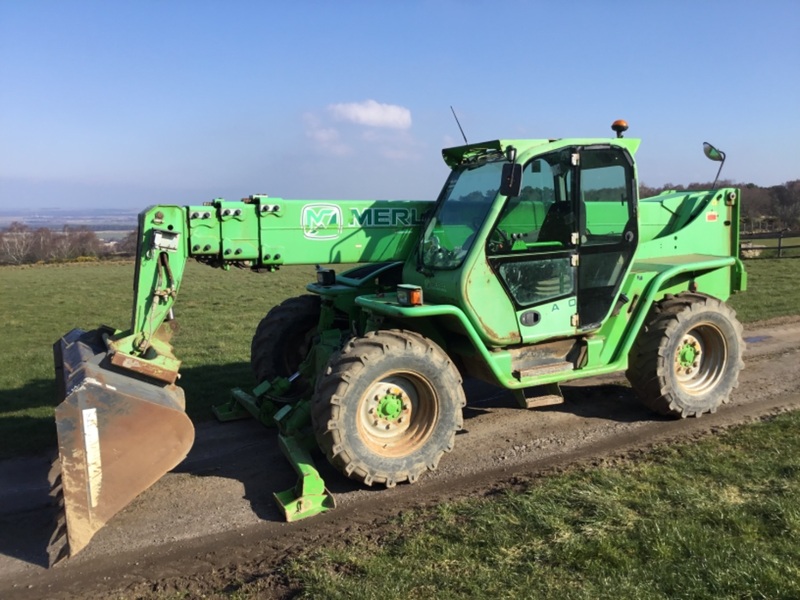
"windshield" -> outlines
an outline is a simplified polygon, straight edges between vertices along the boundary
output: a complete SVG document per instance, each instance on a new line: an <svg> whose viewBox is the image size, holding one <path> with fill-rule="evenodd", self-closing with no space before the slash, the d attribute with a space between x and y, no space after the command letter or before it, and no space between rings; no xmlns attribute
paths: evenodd
<svg viewBox="0 0 800 600"><path fill-rule="evenodd" d="M503 159L462 166L452 172L442 193L442 198L426 228L420 247L422 267L438 269L453 269L459 267L470 248L491 207L501 182L502 166L508 162Z"/></svg>

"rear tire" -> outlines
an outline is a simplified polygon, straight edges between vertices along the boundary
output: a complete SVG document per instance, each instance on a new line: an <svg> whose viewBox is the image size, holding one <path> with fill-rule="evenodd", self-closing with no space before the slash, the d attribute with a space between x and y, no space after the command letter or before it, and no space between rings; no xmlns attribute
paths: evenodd
<svg viewBox="0 0 800 600"><path fill-rule="evenodd" d="M728 401L731 393L738 384L739 371L744 367L742 357L745 346L742 334L742 327L731 308L715 298L687 292L676 296L668 296L652 310L629 355L629 366L626 376L643 403L660 414L684 417L699 416L707 412L715 412L720 405Z"/></svg>
<svg viewBox="0 0 800 600"><path fill-rule="evenodd" d="M377 483L390 487L405 481L414 482L426 470L434 470L444 452L452 450L456 433L463 425L462 407L466 404L461 377L447 354L432 341L414 332L401 330L384 330L371 332L348 341L340 352L331 357L325 372L318 380L312 406L312 421L317 442L332 465L349 477L370 485Z"/></svg>
<svg viewBox="0 0 800 600"><path fill-rule="evenodd" d="M278 377L288 377L296 372L299 366L305 359L313 344L313 339L320 319L321 307L320 297L316 295L304 295L288 299L271 309L258 325L251 343L251 366L257 382L270 381ZM309 383L299 378L293 383L291 395L299 395L309 387Z"/></svg>

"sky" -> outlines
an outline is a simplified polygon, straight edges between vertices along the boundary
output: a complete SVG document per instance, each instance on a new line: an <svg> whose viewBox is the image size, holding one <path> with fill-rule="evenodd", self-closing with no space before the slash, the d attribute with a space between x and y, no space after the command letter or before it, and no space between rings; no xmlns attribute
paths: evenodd
<svg viewBox="0 0 800 600"><path fill-rule="evenodd" d="M440 149L463 142L449 107L454 106L469 142L501 138L611 137L610 124L618 118L629 121L627 136L643 139L637 155L640 182L652 186L713 180L718 165L702 157L702 142L709 141L728 154L722 178L768 186L800 178L800 1L621 1L523 2L447 1L158 1L0 0L0 209L138 209L157 203L196 204L219 197L235 200L254 193L301 199L435 199L447 174Z"/></svg>

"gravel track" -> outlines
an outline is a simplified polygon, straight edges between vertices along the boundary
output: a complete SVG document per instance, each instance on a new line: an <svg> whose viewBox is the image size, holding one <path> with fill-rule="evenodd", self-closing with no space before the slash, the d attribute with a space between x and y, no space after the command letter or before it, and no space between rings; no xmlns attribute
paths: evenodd
<svg viewBox="0 0 800 600"><path fill-rule="evenodd" d="M416 485L400 485L392 489L367 489L342 477L320 459L318 465L336 498L336 510L292 525L283 522L271 499L272 493L294 486L295 475L278 450L276 433L250 421L221 424L210 422L199 425L195 447L185 461L121 512L101 531L81 554L49 570L45 552L53 513L47 494L48 460L42 457L0 461L0 598L76 598L133 597L186 592L193 596L224 587L227 582L266 577L268 588L278 597L288 591L279 577L269 570L282 559L311 545L381 528L387 517L408 509L456 498L482 495L526 479L578 465L591 465L644 453L655 444L698 437L738 424L800 407L800 318L795 317L754 324L746 328L746 367L730 403L714 414L697 419L675 420L656 415L639 405L621 373L564 386L565 404L528 411L519 409L509 393L474 381L468 382L464 429L456 438L455 450L442 459L437 472L426 474Z"/></svg>

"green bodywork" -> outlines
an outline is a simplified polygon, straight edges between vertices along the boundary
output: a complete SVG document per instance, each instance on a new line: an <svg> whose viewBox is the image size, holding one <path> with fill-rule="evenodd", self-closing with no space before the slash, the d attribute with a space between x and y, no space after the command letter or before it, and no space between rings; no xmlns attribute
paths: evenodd
<svg viewBox="0 0 800 600"><path fill-rule="evenodd" d="M639 200L634 156L640 140L616 139L499 140L443 150L443 158L452 171L437 202L287 200L257 195L238 203L216 200L204 206L155 206L140 214L138 259L132 324L108 340L118 365L170 383L175 382L180 364L169 348L170 316L188 257L215 267L274 270L283 265L359 263L363 266L308 284L308 290L323 299L316 344L299 370L312 383L347 337L385 328L411 329L435 341L465 372L513 391L624 370L631 347L653 304L669 295L691 290L724 300L746 286L746 274L738 257L740 194L734 189L665 193ZM289 378L263 383L252 393L236 390L230 402L215 411L222 421L249 416L280 429L281 446L299 474L298 486L275 496L290 520L325 511L334 505L311 461L310 394L286 404L281 398L292 387ZM420 286L425 301L419 306L401 306L394 291L398 283ZM518 194L504 195L503 178L512 176L514 163L522 168ZM378 406L387 420L397 412L398 402L387 395Z"/></svg>
<svg viewBox="0 0 800 600"><path fill-rule="evenodd" d="M139 215L139 235L134 290L133 316L130 329L117 332L110 344L115 353L137 363L148 375L170 382L175 382L180 364L169 348L169 316L177 295L187 258L192 257L211 266L228 269L232 266L273 271L286 264L331 264L402 260L410 254L416 241L423 212L430 206L430 202L392 201L306 201L254 196L242 202L215 200L207 205L185 207L161 205L148 208Z"/></svg>

